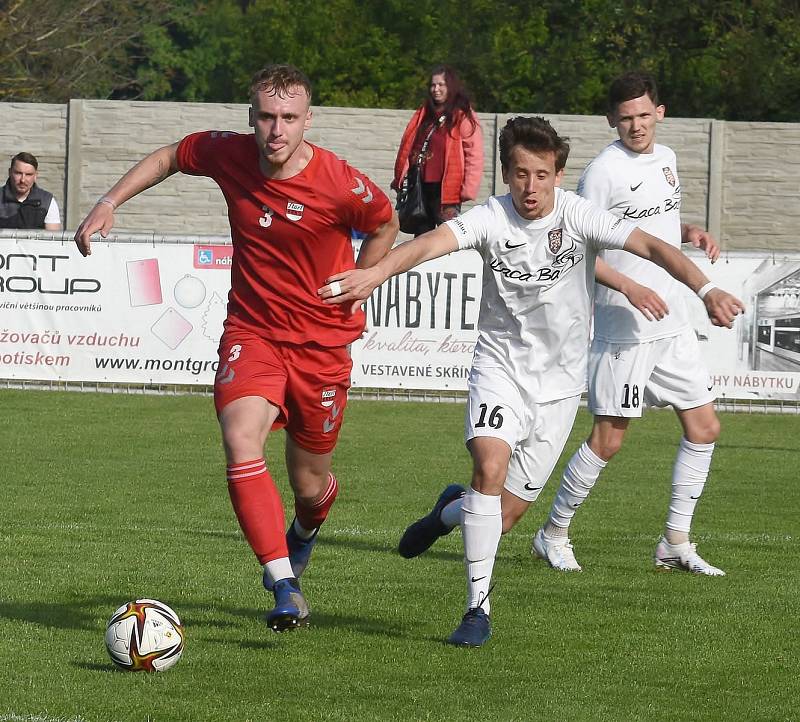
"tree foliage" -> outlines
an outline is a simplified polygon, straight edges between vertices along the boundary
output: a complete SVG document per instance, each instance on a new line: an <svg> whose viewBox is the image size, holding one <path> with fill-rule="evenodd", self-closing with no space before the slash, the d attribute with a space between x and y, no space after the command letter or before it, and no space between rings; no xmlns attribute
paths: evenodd
<svg viewBox="0 0 800 722"><path fill-rule="evenodd" d="M15 0L0 3L0 101L31 101L61 103L76 97L108 97L129 92L136 82L136 66L144 60L139 53L142 28L162 16L169 4L166 0Z"/></svg>
<svg viewBox="0 0 800 722"><path fill-rule="evenodd" d="M800 0L697 0L692 3L667 3L654 0L541 0L535 3L512 0L237 0L77 0L12 0L9 9L0 11L0 63L5 99L60 100L81 95L218 102L244 102L250 74L270 62L290 62L304 69L315 85L315 104L391 108L414 108L424 96L430 67L446 61L458 68L479 110L580 114L605 112L605 91L611 79L622 71L638 67L655 73L672 116L749 120L800 121Z"/></svg>

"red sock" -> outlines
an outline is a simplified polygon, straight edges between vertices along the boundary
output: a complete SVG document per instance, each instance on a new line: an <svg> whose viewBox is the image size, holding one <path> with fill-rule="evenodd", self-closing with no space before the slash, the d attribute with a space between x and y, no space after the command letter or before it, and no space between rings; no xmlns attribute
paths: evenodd
<svg viewBox="0 0 800 722"><path fill-rule="evenodd" d="M329 483L322 497L313 505L309 506L300 504L299 500L295 499L295 514L299 524L305 529L310 531L319 527L325 521L338 493L338 484L336 479L332 473L329 473Z"/></svg>
<svg viewBox="0 0 800 722"><path fill-rule="evenodd" d="M264 458L230 465L227 468L228 489L233 507L244 535L261 565L269 561L288 556L285 538L285 519L280 496L268 470Z"/></svg>

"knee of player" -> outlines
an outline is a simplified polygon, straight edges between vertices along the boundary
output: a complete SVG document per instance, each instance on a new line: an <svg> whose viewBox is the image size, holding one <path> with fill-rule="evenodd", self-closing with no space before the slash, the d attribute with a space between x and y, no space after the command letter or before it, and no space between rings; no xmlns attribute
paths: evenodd
<svg viewBox="0 0 800 722"><path fill-rule="evenodd" d="M503 507L502 522L502 534L505 534L513 528L520 519L524 512L516 513L512 511L508 511Z"/></svg>
<svg viewBox="0 0 800 722"><path fill-rule="evenodd" d="M223 445L229 459L255 458L259 457L263 454L264 440L258 430L240 425L228 425L223 427L222 432Z"/></svg>
<svg viewBox="0 0 800 722"><path fill-rule="evenodd" d="M597 435L593 435L589 441L589 447L594 454L604 461L608 461L619 452L622 446L624 436L617 436L609 437Z"/></svg>
<svg viewBox="0 0 800 722"><path fill-rule="evenodd" d="M475 462L473 472L473 488L484 493L496 493L496 490L502 489L507 472L508 467L507 462L490 458Z"/></svg>
<svg viewBox="0 0 800 722"><path fill-rule="evenodd" d="M714 416L701 426L692 430L691 438L687 437L690 442L701 444L708 444L715 443L719 437L721 432L721 425L718 418Z"/></svg>

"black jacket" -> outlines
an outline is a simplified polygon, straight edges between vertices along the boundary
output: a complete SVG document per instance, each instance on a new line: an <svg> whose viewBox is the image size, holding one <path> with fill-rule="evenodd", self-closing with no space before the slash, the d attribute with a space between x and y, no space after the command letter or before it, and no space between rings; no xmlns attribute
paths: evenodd
<svg viewBox="0 0 800 722"><path fill-rule="evenodd" d="M35 229L44 229L44 223L53 195L34 184L27 198L23 202L18 201L10 185L10 181L7 181L0 194L0 228Z"/></svg>

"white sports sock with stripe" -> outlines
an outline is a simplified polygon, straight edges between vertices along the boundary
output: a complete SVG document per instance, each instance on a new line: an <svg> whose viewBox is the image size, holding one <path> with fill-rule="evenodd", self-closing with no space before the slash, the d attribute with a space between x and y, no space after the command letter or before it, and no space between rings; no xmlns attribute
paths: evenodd
<svg viewBox="0 0 800 722"><path fill-rule="evenodd" d="M487 598L497 549L502 532L501 496L485 495L470 488L463 498L462 509L462 531L464 543L467 578L467 608L481 607L488 614L491 609Z"/></svg>
<svg viewBox="0 0 800 722"><path fill-rule="evenodd" d="M702 494L709 472L715 444L695 444L682 437L673 469L672 491L666 525L666 530L689 533L697 502Z"/></svg>

